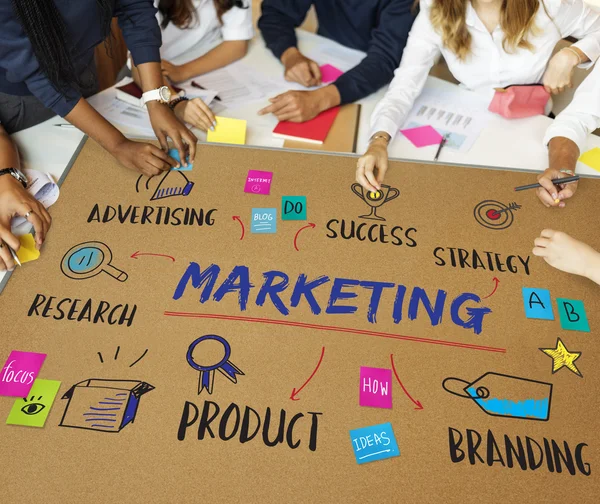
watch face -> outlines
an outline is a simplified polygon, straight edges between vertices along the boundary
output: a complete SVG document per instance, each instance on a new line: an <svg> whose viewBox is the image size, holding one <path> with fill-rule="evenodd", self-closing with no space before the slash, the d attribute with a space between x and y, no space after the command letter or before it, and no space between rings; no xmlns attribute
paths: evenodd
<svg viewBox="0 0 600 504"><path fill-rule="evenodd" d="M171 93L168 87L164 86L159 89L159 92L161 100L161 101L165 102L169 102L171 97Z"/></svg>

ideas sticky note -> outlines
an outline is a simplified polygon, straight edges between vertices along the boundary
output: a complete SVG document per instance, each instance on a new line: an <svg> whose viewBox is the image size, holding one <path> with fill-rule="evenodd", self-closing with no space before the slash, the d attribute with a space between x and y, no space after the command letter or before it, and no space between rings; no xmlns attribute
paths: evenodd
<svg viewBox="0 0 600 504"><path fill-rule="evenodd" d="M442 135L430 126L422 126L419 127L401 130L400 132L413 143L413 145L419 148L432 145L439 145L443 139Z"/></svg>
<svg viewBox="0 0 600 504"><path fill-rule="evenodd" d="M244 192L249 193L256 194L269 195L273 176L273 173L259 170L249 170L244 188Z"/></svg>
<svg viewBox="0 0 600 504"><path fill-rule="evenodd" d="M214 131L208 130L207 135L207 141L215 143L223 143L244 145L246 140L247 121L244 120L228 118L217 116L216 119L217 124Z"/></svg>
<svg viewBox="0 0 600 504"><path fill-rule="evenodd" d="M350 431L350 436L355 457L358 464L362 464L393 457L399 456L400 452L394 434L391 423L387 423L361 428Z"/></svg>
<svg viewBox="0 0 600 504"><path fill-rule="evenodd" d="M35 427L43 427L47 418L53 403L61 385L60 381L40 379L36 379L31 389L25 398L16 399L6 420L6 424L21 425Z"/></svg>
<svg viewBox="0 0 600 504"><path fill-rule="evenodd" d="M569 330L585 332L590 332L590 328L583 301L558 298L557 302L561 326L564 330Z"/></svg>
<svg viewBox="0 0 600 504"><path fill-rule="evenodd" d="M600 148L596 147L586 152L580 156L579 161L585 164L591 168L595 170L600 172Z"/></svg>
<svg viewBox="0 0 600 504"><path fill-rule="evenodd" d="M523 288L522 293L526 318L533 319L554 320L550 291L546 289L527 288Z"/></svg>
<svg viewBox="0 0 600 504"><path fill-rule="evenodd" d="M360 406L364 406L384 408L392 408L392 373L390 369L375 368L367 367L360 367L359 401Z"/></svg>
<svg viewBox="0 0 600 504"><path fill-rule="evenodd" d="M0 371L0 395L25 398L29 393L44 361L47 354L17 351L13 350L4 365Z"/></svg>
<svg viewBox="0 0 600 504"><path fill-rule="evenodd" d="M332 82L338 79L345 72L343 72L334 66L329 64L325 64L320 67L321 73L321 80L323 84L327 84Z"/></svg>
<svg viewBox="0 0 600 504"><path fill-rule="evenodd" d="M189 160L189 156L186 158L187 166L184 166L181 162L179 151L176 149L170 149L168 153L168 155L180 163L180 167L178 168L171 168L172 170L179 171L191 171L193 167L193 165Z"/></svg>
<svg viewBox="0 0 600 504"><path fill-rule="evenodd" d="M16 253L19 260L22 264L28 262L36 260L40 257L40 251L36 248L35 244L35 240L32 234L27 234L19 237L20 243L21 245L19 249Z"/></svg>
<svg viewBox="0 0 600 504"><path fill-rule="evenodd" d="M307 220L306 196L282 196L282 211L281 216L282 220Z"/></svg>
<svg viewBox="0 0 600 504"><path fill-rule="evenodd" d="M277 210L274 208L253 208L251 215L251 233L268 234L276 233L277 225Z"/></svg>

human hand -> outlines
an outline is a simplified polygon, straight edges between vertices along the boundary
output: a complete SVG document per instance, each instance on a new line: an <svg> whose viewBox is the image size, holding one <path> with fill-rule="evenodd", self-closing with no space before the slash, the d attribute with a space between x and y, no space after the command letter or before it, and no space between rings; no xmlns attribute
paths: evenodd
<svg viewBox="0 0 600 504"><path fill-rule="evenodd" d="M158 139L163 150L168 153L169 146L166 138L170 138L179 152L179 156L184 166L187 166L188 155L187 151L189 148L189 161L193 163L195 157L197 140L196 136L179 120L171 109L166 104L156 101L152 101L147 104L148 111L153 129Z"/></svg>
<svg viewBox="0 0 600 504"><path fill-rule="evenodd" d="M285 68L284 76L287 81L298 83L306 87L316 86L321 84L321 73L319 65L315 62L306 57L295 47L291 47L285 51L281 57L281 60Z"/></svg>
<svg viewBox="0 0 600 504"><path fill-rule="evenodd" d="M195 99L181 101L175 106L174 110L175 114L180 120L190 124L206 132L208 129L213 130L216 123L216 120L214 115L210 108L199 98L193 98Z"/></svg>
<svg viewBox="0 0 600 504"><path fill-rule="evenodd" d="M551 181L558 179L565 178L573 175L558 170L549 168L538 176L538 182L543 186L537 189L537 196L546 207L557 207L564 208L566 205L565 201L574 195L578 186L578 182L563 184L557 186Z"/></svg>
<svg viewBox="0 0 600 504"><path fill-rule="evenodd" d="M567 87L572 89L572 79L575 69L580 62L580 60L572 50L563 49L553 56L548 65L542 81L544 87L548 93L558 94L564 91Z"/></svg>
<svg viewBox="0 0 600 504"><path fill-rule="evenodd" d="M323 100L323 93L326 88L310 91L288 91L273 98L269 99L272 104L258 111L259 115L273 114L281 121L304 122L314 118L320 113L330 107L327 102L327 100Z"/></svg>
<svg viewBox="0 0 600 504"><path fill-rule="evenodd" d="M16 251L20 248L20 240L11 233L11 220L18 215L24 217L33 225L35 232L35 242L37 250L41 248L51 224L52 219L46 209L22 186L20 182L10 175L0 176L0 271L15 269L15 265L12 255L7 245Z"/></svg>
<svg viewBox="0 0 600 504"><path fill-rule="evenodd" d="M111 152L122 165L129 169L137 171L148 177L154 176L173 167L179 167L180 165L176 160L169 156L166 152L151 144L124 139Z"/></svg>
<svg viewBox="0 0 600 504"><path fill-rule="evenodd" d="M190 76L186 65L174 65L168 61L164 60L161 63L162 74L172 82L178 83L189 79L193 77L191 74Z"/></svg>
<svg viewBox="0 0 600 504"><path fill-rule="evenodd" d="M356 181L365 189L371 192L375 192L381 189L381 183L383 182L385 174L388 168L388 154L387 149L388 141L382 138L379 138L372 141L366 153L358 160L356 172Z"/></svg>

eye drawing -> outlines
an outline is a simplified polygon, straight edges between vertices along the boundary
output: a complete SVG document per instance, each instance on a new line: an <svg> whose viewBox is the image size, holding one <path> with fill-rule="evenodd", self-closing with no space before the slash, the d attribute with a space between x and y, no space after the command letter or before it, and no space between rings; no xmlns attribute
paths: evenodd
<svg viewBox="0 0 600 504"><path fill-rule="evenodd" d="M23 399L27 404L21 408L22 412L27 415L35 415L41 412L41 411L47 406L43 404L38 402L31 402L27 403L27 399L25 398ZM34 396L32 396L29 400L30 401L36 400ZM39 396L37 400L41 400L43 396Z"/></svg>

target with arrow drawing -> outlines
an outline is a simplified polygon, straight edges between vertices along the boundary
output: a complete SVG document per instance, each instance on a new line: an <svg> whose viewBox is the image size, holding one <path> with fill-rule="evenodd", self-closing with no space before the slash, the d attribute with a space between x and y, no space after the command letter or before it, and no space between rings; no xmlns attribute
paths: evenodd
<svg viewBox="0 0 600 504"><path fill-rule="evenodd" d="M514 212L522 207L515 202L511 203L508 206L497 201L491 200L487 200L479 203L474 210L474 216L476 220L480 225L489 229L498 230L506 229L511 226L514 220Z"/></svg>

